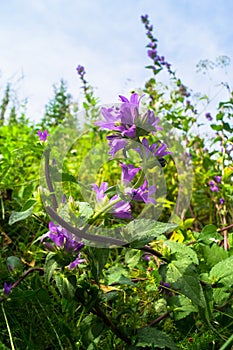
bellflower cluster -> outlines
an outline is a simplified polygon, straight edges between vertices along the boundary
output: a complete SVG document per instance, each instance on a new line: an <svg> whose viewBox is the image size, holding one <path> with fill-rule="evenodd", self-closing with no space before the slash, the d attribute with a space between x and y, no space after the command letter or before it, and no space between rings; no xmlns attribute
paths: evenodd
<svg viewBox="0 0 233 350"><path fill-rule="evenodd" d="M76 69L77 73L79 76L83 84L83 88L85 93L88 89L88 84L86 83L88 83L86 79L84 77L86 73L84 66L80 65L78 65Z"/></svg>
<svg viewBox="0 0 233 350"><path fill-rule="evenodd" d="M130 100L123 96L119 96L122 102L120 108L113 108L115 107L107 108L102 108L101 110L104 120L96 121L95 124L101 129L106 129L110 130L115 133L107 137L109 142L110 150L110 154L113 159L115 153L122 149L126 147L127 141L132 140L138 141L140 136L145 136L149 134L155 134L155 132L162 129L159 125L158 127L159 118L154 115L153 111L149 110L142 116L139 112L139 105L142 97L139 98L138 93L131 94Z"/></svg>
<svg viewBox="0 0 233 350"><path fill-rule="evenodd" d="M167 62L166 61L164 56L160 56L158 53L157 48L157 39L153 36L152 31L153 31L153 27L150 23L148 17L148 15L143 15L145 16L141 16L142 23L145 25L146 33L147 36L150 41L148 45L147 44L148 49L147 53L149 58L153 60L154 65L147 68L152 68L154 73L155 74L156 74L161 70L163 66L165 66L170 74L174 74L172 70L171 69L171 64Z"/></svg>
<svg viewBox="0 0 233 350"><path fill-rule="evenodd" d="M121 104L120 107L102 108L101 111L104 119L94 122L101 129L106 129L112 131L111 135L107 136L108 143L110 147L110 153L112 159L119 150L125 149L129 146L139 154L143 161L146 160L146 167L152 167L146 159L151 156L154 167L153 157L158 159L158 161L163 161L163 167L165 161L162 157L172 153L167 150L167 145L159 142L150 145L146 137L150 134L155 134L157 131L162 129L158 124L160 119L154 115L153 111L150 110L143 114L139 114L139 107L142 96L140 98L137 93L133 93L129 99L120 95ZM130 186L131 181L135 178L136 174L142 169L140 167L136 167L132 164L126 164L120 163L122 171L121 181L124 187L121 197L127 196L126 202L116 195L109 200L106 194L108 187L108 183L104 182L98 187L95 183L91 186L96 193L96 200L103 208L108 202L108 212L112 213L115 217L122 218L132 218L130 203L128 199L136 201L141 201L147 204L152 203L157 204L153 196L156 191L156 186L149 186L148 182L145 176L140 178L140 187L134 187ZM132 142L130 145L130 141L135 141L136 145Z"/></svg>
<svg viewBox="0 0 233 350"><path fill-rule="evenodd" d="M45 238L49 238L55 245L58 249L63 249L65 253L74 254L78 254L75 260L68 265L68 269L73 269L78 265L81 263L85 262L85 259L81 259L80 256L81 256L80 251L83 247L84 243L77 240L77 237L73 234L69 232L64 228L58 225L56 225L52 222L50 222L49 225L49 231L42 237L41 241L44 241ZM44 245L51 250L54 250L54 246L51 244L45 241Z"/></svg>
<svg viewBox="0 0 233 350"><path fill-rule="evenodd" d="M121 180L124 187L124 191L123 195L132 200L137 201L143 202L147 204L151 203L156 204L155 200L152 196L156 191L156 186L148 186L147 180L145 179L142 185L137 188L129 187L130 183L134 178L136 174L140 171L140 168L135 168L133 164L127 164L119 163L122 168L122 173ZM125 200L121 200L120 196L118 194L114 195L110 200L105 192L108 190L108 183L103 181L99 187L95 184L92 184L92 187L95 192L96 196L96 200L98 205L102 206L107 203L108 207L108 212L112 214L116 217L122 219L132 219L132 212L130 202Z"/></svg>

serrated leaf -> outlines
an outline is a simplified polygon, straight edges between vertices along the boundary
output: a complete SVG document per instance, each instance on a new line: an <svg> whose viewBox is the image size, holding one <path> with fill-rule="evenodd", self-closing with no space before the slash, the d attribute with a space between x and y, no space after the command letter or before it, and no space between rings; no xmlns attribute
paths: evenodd
<svg viewBox="0 0 233 350"><path fill-rule="evenodd" d="M213 130L219 131L223 130L223 125L220 125L212 124L210 125Z"/></svg>
<svg viewBox="0 0 233 350"><path fill-rule="evenodd" d="M177 296L173 296L169 298L169 303L174 306L175 304L175 308L173 310L175 320L180 320L188 316L190 313L199 311L198 310L197 307L186 297L183 295L179 295Z"/></svg>
<svg viewBox="0 0 233 350"><path fill-rule="evenodd" d="M173 224L160 222L154 221L156 220L144 219L136 219L128 224L125 228L125 231L127 236L127 240L131 242L130 245L133 248L141 248L153 240L153 239L161 237L165 232L169 232L175 229L179 225Z"/></svg>
<svg viewBox="0 0 233 350"><path fill-rule="evenodd" d="M150 327L146 327L146 328L141 329L138 333L136 346L138 347L140 346L144 348L144 347L153 346L154 348L158 347L160 349L168 348L172 350L177 350L177 348L175 344L171 338L165 333L155 328Z"/></svg>
<svg viewBox="0 0 233 350"><path fill-rule="evenodd" d="M121 277L122 276L126 277L128 275L128 271L122 267L120 266L114 266L107 270L107 275L108 285L110 285L114 282L118 282Z"/></svg>
<svg viewBox="0 0 233 350"><path fill-rule="evenodd" d="M28 199L30 200L27 200L22 209L22 212L28 210L29 209L36 204L36 200L32 199Z"/></svg>
<svg viewBox="0 0 233 350"><path fill-rule="evenodd" d="M182 243L171 241L167 240L169 241L164 242L164 245L170 249L171 253L175 255L176 260L181 259L185 259L190 260L190 264L192 261L193 263L198 265L199 263L199 261L197 255L193 249L189 247Z"/></svg>
<svg viewBox="0 0 233 350"><path fill-rule="evenodd" d="M211 270L209 274L210 278L213 283L217 283L222 284L228 287L229 289L232 285L233 287L233 256L230 257L220 262L214 266Z"/></svg>
<svg viewBox="0 0 233 350"><path fill-rule="evenodd" d="M204 294L201 286L199 281L199 277L194 264L189 262L186 258L178 261L173 261L168 265L167 276L167 281L176 289L181 293L186 296L193 301L193 303L205 309L206 305Z"/></svg>

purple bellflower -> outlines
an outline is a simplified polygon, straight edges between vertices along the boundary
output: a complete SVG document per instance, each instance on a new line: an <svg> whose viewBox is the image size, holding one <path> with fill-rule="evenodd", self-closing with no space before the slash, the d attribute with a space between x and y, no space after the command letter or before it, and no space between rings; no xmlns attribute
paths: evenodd
<svg viewBox="0 0 233 350"><path fill-rule="evenodd" d="M160 143L162 144L155 143L150 146L148 140L145 138L143 138L142 143L144 153L145 151L145 155L147 158L150 154L151 153L156 157L161 158L167 155L171 154L171 152L169 151L167 151L167 145L164 143ZM141 157L143 158L143 154L141 149L137 148L137 150Z"/></svg>
<svg viewBox="0 0 233 350"><path fill-rule="evenodd" d="M78 256L73 263L69 264L68 268L71 269L70 266L74 266L72 268L76 267L78 264L85 261L85 259L80 259L80 255L79 251L84 247L84 243L79 241L77 237L73 234L68 231L64 228L58 225L56 225L52 222L50 222L49 225L49 231L42 237L41 241L44 241L45 238L49 238L55 245L58 249L63 249L65 253L68 253L73 254L78 253ZM46 242L45 243L45 246L52 249L49 250L54 250L54 248L50 243Z"/></svg>
<svg viewBox="0 0 233 350"><path fill-rule="evenodd" d="M71 270L78 266L80 264L86 262L86 261L87 260L83 259L80 258L81 254L82 253L79 253L77 258L72 262L68 265L68 269Z"/></svg>
<svg viewBox="0 0 233 350"><path fill-rule="evenodd" d="M219 201L220 205L223 205L225 201L224 198L220 198Z"/></svg>
<svg viewBox="0 0 233 350"><path fill-rule="evenodd" d="M120 163L120 165L122 168L122 180L123 184L127 186L132 180L135 177L136 173L141 169L139 168L135 168L133 164L129 164L127 165L123 163Z"/></svg>
<svg viewBox="0 0 233 350"><path fill-rule="evenodd" d="M47 130L41 131L39 129L38 134L39 137L41 142L42 140L44 143L47 139L47 138L49 135Z"/></svg>
<svg viewBox="0 0 233 350"><path fill-rule="evenodd" d="M115 133L107 137L109 141L110 151L110 155L113 157L116 152L125 147L127 143L127 139L133 139L138 141L138 137L147 135L150 133L154 134L157 130L161 130L162 128L158 126L159 118L154 115L153 111L147 111L143 116L139 112L139 108L140 102L143 96L139 97L137 93L131 95L129 100L125 97L120 95L121 105L120 107L102 108L101 110L104 120L96 121L95 124L101 129L106 129L110 130Z"/></svg>
<svg viewBox="0 0 233 350"><path fill-rule="evenodd" d="M222 176L216 175L218 176L214 176L214 180L218 183L220 183L222 178Z"/></svg>
<svg viewBox="0 0 233 350"><path fill-rule="evenodd" d="M156 191L156 186L148 186L148 184L147 180L145 180L142 186L141 186L136 189L129 189L127 192L127 194L131 196L133 200L138 201L142 201L146 203L146 204L153 203L151 204L156 204L156 203L155 199L150 195L153 195Z"/></svg>
<svg viewBox="0 0 233 350"><path fill-rule="evenodd" d="M208 185L210 186L210 190L213 192L218 192L219 190L218 186L216 184L212 179L211 181L209 181Z"/></svg>
<svg viewBox="0 0 233 350"><path fill-rule="evenodd" d="M111 213L116 217L118 218L125 219L130 219L132 218L131 209L129 202L126 202L122 200L121 200L115 204L113 204L113 207L108 211ZM107 182L103 182L99 187L95 184L91 185L96 194L96 197L97 203L101 204L102 203L108 199L107 195L105 193L108 188L108 184ZM120 198L118 195L114 195L109 201L109 204L114 201Z"/></svg>
<svg viewBox="0 0 233 350"><path fill-rule="evenodd" d="M4 295L6 295L10 294L11 290L13 285L10 283L11 284L7 284L5 281L3 287Z"/></svg>

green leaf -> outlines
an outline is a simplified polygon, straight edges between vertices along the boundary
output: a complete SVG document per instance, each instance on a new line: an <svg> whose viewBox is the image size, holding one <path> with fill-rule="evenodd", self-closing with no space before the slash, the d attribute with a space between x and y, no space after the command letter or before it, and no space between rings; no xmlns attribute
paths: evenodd
<svg viewBox="0 0 233 350"><path fill-rule="evenodd" d="M233 256L230 257L220 262L213 267L210 271L209 275L212 282L213 283L218 283L228 287L229 289L232 285L233 287Z"/></svg>
<svg viewBox="0 0 233 350"><path fill-rule="evenodd" d="M107 275L108 285L110 285L114 282L115 282L119 281L122 276L127 277L128 273L128 271L127 270L120 266L113 266L107 270Z"/></svg>
<svg viewBox="0 0 233 350"><path fill-rule="evenodd" d="M57 268L58 266L58 264L56 260L56 253L50 252L47 256L45 262L45 267L44 265L45 273L45 282L48 283L49 283L51 279L53 274Z"/></svg>
<svg viewBox="0 0 233 350"><path fill-rule="evenodd" d="M28 199L30 200L27 200L22 209L22 213L23 212L29 209L33 206L35 205L36 201L37 200L32 199Z"/></svg>
<svg viewBox="0 0 233 350"><path fill-rule="evenodd" d="M69 300L72 300L74 297L76 288L75 287L75 283L76 279L74 275L67 277L64 274L60 273L61 274L56 274L55 278L56 284L59 290L59 291L63 297Z"/></svg>
<svg viewBox="0 0 233 350"><path fill-rule="evenodd" d="M190 260L190 264L192 262L198 265L199 263L199 261L197 255L193 250L193 249L185 245L185 244L172 241L167 240L169 241L164 242L164 245L170 249L172 255L173 253L174 255L176 260L182 259L185 258Z"/></svg>
<svg viewBox="0 0 233 350"><path fill-rule="evenodd" d="M92 350L96 349L95 345L98 345L99 339L100 334L102 333L105 327L105 326L102 320L95 315L91 314L91 315L86 316L82 321L80 325L80 331L82 335L81 339L83 344L85 348L89 350L94 349ZM95 346L90 346L92 344Z"/></svg>
<svg viewBox="0 0 233 350"><path fill-rule="evenodd" d="M213 293L213 297L214 301L217 305L221 305L226 303L228 299L231 294L229 291L229 288L225 287L223 288L214 288Z"/></svg>
<svg viewBox="0 0 233 350"><path fill-rule="evenodd" d="M32 203L30 208L25 211L19 212L13 211L11 215L10 216L8 224L9 222L9 225L15 224L13 223L23 220L27 218L32 214L34 207L34 205L36 204Z"/></svg>
<svg viewBox="0 0 233 350"><path fill-rule="evenodd" d="M178 261L175 260L168 265L167 276L167 281L176 289L181 293L186 296L193 301L193 303L205 309L206 305L204 294L198 278L199 277L194 264L186 259L182 259Z"/></svg>
<svg viewBox="0 0 233 350"><path fill-rule="evenodd" d="M95 281L98 285L99 282L99 279L102 275L102 271L106 263L109 256L109 249L105 248L103 248L89 247L88 249L90 254L89 258L91 263L91 271L95 280Z"/></svg>
<svg viewBox="0 0 233 350"><path fill-rule="evenodd" d="M127 250L125 256L125 261L129 268L133 268L138 265L139 261L141 260L142 254L140 250L136 250L132 249L131 250Z"/></svg>
<svg viewBox="0 0 233 350"><path fill-rule="evenodd" d="M86 220L90 218L93 214L93 210L89 203L85 202L75 202L75 204L78 204L79 208L79 215L80 217L84 217Z"/></svg>
<svg viewBox="0 0 233 350"><path fill-rule="evenodd" d="M209 272L211 268L221 261L228 258L230 254L221 247L214 243L213 245L209 246L205 245L201 246L199 246L198 250L200 254L202 257L200 261L200 265L202 266L203 270L204 271Z"/></svg>
<svg viewBox="0 0 233 350"><path fill-rule="evenodd" d="M213 130L219 131L223 130L223 125L220 125L212 124L210 125Z"/></svg>
<svg viewBox="0 0 233 350"><path fill-rule="evenodd" d="M210 243L216 240L221 240L223 239L222 235L217 232L217 227L214 225L210 224L206 226L202 229L202 230L197 240L199 242Z"/></svg>
<svg viewBox="0 0 233 350"><path fill-rule="evenodd" d="M183 295L180 295L176 296L171 296L169 299L169 305L171 305L174 307L173 311L175 320L180 320L184 318L193 312L197 312L198 310L196 306L192 303L190 299L189 299Z"/></svg>
<svg viewBox="0 0 233 350"><path fill-rule="evenodd" d="M153 240L153 239L161 237L165 232L169 232L174 230L179 225L173 224L160 222L154 221L156 220L144 219L137 219L135 220L130 222L125 228L126 236L127 236L127 240L131 242L130 245L133 248L141 248ZM164 240L167 237L163 236Z"/></svg>
<svg viewBox="0 0 233 350"><path fill-rule="evenodd" d="M165 333L155 328L149 327L148 327L141 329L138 333L136 346L140 348L140 346L144 348L149 346L153 346L154 348L158 347L160 349L168 348L173 350L177 350L177 348L175 344L171 338Z"/></svg>

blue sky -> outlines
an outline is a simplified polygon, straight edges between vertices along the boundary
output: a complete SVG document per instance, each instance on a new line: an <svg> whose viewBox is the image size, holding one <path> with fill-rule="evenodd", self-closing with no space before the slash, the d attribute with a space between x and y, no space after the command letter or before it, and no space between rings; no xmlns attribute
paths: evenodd
<svg viewBox="0 0 233 350"><path fill-rule="evenodd" d="M233 28L232 24L233 2L229 0L194 0L120 0L116 1L104 0L8 0L0 3L0 46L1 50L0 61L0 88L3 89L6 82L11 81L15 87L20 99L28 97L28 116L33 120L39 120L43 113L45 105L53 95L53 83L59 83L61 78L67 81L69 89L75 99L80 99L80 82L77 76L75 69L78 64L85 65L88 79L96 88L96 95L100 97L102 103L118 102L118 94L128 94L131 89L142 87L144 83L150 74L144 67L150 62L147 56L145 47L147 43L144 27L141 23L140 16L147 13L154 27L154 32L159 41L159 53L167 58L183 81L187 85L195 91L202 91L211 94L210 85L215 88L218 82L227 81L231 87L233 75L231 63L227 77L221 70L214 71L211 83L207 77L196 73L196 64L202 59L209 59L214 60L220 55L228 55L233 61Z"/></svg>

